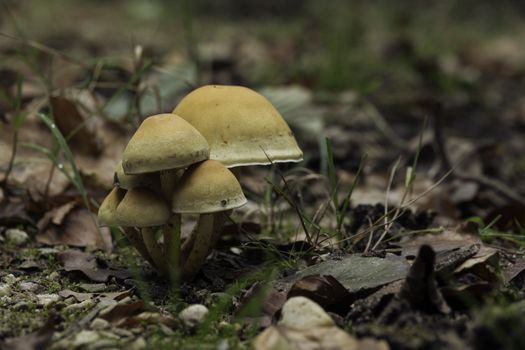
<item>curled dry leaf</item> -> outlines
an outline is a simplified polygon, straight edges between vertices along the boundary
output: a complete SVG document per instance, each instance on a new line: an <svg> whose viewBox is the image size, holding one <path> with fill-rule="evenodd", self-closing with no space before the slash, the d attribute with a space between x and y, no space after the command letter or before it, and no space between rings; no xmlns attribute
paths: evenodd
<svg viewBox="0 0 525 350"><path fill-rule="evenodd" d="M98 282L106 282L111 275L119 279L129 278L132 275L128 272L123 270L118 270L106 268L100 264L95 256L74 250L68 250L59 254L59 260L66 271L79 271L92 280Z"/></svg>

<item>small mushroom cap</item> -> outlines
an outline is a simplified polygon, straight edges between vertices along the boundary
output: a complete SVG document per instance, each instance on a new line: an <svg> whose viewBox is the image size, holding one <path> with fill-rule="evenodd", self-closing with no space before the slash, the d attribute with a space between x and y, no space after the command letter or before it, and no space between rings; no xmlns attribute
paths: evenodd
<svg viewBox="0 0 525 350"><path fill-rule="evenodd" d="M117 207L122 200L126 192L125 190L114 187L111 191L106 197L99 208L98 213L98 221L101 226L115 226L120 225L116 217L116 213Z"/></svg>
<svg viewBox="0 0 525 350"><path fill-rule="evenodd" d="M130 140L124 151L122 164L125 174L135 174L187 167L189 165L209 158L209 147L207 142L203 136L191 125L183 119L173 114L160 114L146 118L142 123Z"/></svg>
<svg viewBox="0 0 525 350"><path fill-rule="evenodd" d="M173 196L172 205L173 212L178 213L211 213L223 211L236 208L244 205L247 201L243 193L240 185L232 172L219 162L214 160L207 160L189 167L178 183Z"/></svg>
<svg viewBox="0 0 525 350"><path fill-rule="evenodd" d="M210 146L210 159L218 160L228 167L252 165L265 165L274 162L297 162L303 160L303 154L296 141L291 130L280 114L266 98L253 90L241 86L209 85L198 88L183 98L173 112L182 117L197 129L206 139Z"/></svg>
<svg viewBox="0 0 525 350"><path fill-rule="evenodd" d="M118 163L115 173L114 180L115 185L119 187L124 189L129 190L136 187L143 187L155 190L159 190L160 186L160 181L158 173L148 173L132 175L130 174L126 174L122 166L122 162Z"/></svg>
<svg viewBox="0 0 525 350"><path fill-rule="evenodd" d="M162 197L149 190L141 188L133 188L127 192L117 208L116 213L117 221L123 226L145 227L158 226L165 224L169 219L171 214L168 205L162 198Z"/></svg>

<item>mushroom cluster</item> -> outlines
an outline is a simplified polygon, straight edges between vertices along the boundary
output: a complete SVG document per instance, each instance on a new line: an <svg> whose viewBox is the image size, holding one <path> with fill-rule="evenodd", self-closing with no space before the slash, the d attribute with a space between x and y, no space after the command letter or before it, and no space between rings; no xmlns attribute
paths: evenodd
<svg viewBox="0 0 525 350"><path fill-rule="evenodd" d="M145 119L130 140L124 151L122 161L115 171L115 186L100 206L98 216L100 224L121 227L124 234L141 255L163 275L176 283L180 277L188 279L195 275L220 237L221 228L233 210L245 204L246 199L236 176L228 168L251 165L263 165L278 162L296 162L302 160L302 154L288 125L268 100L256 92L245 87L212 85L199 88L184 97L172 113L155 115ZM191 235L182 244L180 235L181 215L187 213L198 214L199 218ZM157 233L163 234L163 246L158 245Z"/></svg>

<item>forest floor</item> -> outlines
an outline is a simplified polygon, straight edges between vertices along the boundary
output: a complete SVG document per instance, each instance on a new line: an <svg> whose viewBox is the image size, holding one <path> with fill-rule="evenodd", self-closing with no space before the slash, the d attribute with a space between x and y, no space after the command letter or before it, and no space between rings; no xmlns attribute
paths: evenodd
<svg viewBox="0 0 525 350"><path fill-rule="evenodd" d="M341 4L321 8L313 2L298 13L282 4L283 17L258 14L273 8L246 7L249 15L234 21L229 15L193 14L186 8L172 8L163 2L53 2L47 7L36 1L21 4L5 1L0 20L0 349L129 349L214 348L301 349L524 349L525 299L525 48L521 42L525 29L509 10L495 13L491 26L483 24L483 13L463 21L447 17L457 9L452 5L414 11L407 19L384 4L383 12L362 5L356 13ZM208 83L246 85L266 96L290 125L304 154L303 163L245 167L239 179L249 204L234 211L223 230L222 238L196 277L175 291L130 245L118 228L99 228L95 218L98 206L112 187L115 170L127 142L145 116L170 111L191 89ZM302 295L318 304L323 310L299 308L286 315L282 308L288 299ZM307 320L316 313L331 320L317 327L291 328L290 323ZM180 313L193 303L205 306L208 312L204 318ZM196 217L183 220L183 238L191 232ZM164 11L178 14L169 22Z"/></svg>

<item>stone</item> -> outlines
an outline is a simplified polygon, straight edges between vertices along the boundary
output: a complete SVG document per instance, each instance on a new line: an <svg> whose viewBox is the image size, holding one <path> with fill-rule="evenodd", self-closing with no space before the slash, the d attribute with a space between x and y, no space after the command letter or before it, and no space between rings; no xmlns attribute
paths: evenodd
<svg viewBox="0 0 525 350"><path fill-rule="evenodd" d="M46 307L50 305L59 301L60 300L60 296L57 294L38 294L40 295L36 295L37 299L37 304L42 306Z"/></svg>
<svg viewBox="0 0 525 350"><path fill-rule="evenodd" d="M54 281L58 280L60 278L60 274L56 271L52 272L52 273L48 275L48 279Z"/></svg>
<svg viewBox="0 0 525 350"><path fill-rule="evenodd" d="M92 284L82 283L78 285L79 288L87 292L95 293L104 291L106 289L106 285L102 283Z"/></svg>
<svg viewBox="0 0 525 350"><path fill-rule="evenodd" d="M332 326L335 324L332 318L316 303L307 298L299 296L291 298L282 306L282 318L279 324L288 327L296 329L308 329L318 327Z"/></svg>
<svg viewBox="0 0 525 350"><path fill-rule="evenodd" d="M27 281L23 281L18 283L18 288L22 291L30 292L34 292L38 290L41 286L38 284L33 282Z"/></svg>
<svg viewBox="0 0 525 350"><path fill-rule="evenodd" d="M11 294L12 290L9 284L5 283L0 283L0 297L5 296L9 296Z"/></svg>
<svg viewBox="0 0 525 350"><path fill-rule="evenodd" d="M19 229L13 228L6 230L5 235L6 241L11 244L14 245L18 246L22 245L27 242L28 238L29 240L29 235L24 231Z"/></svg>
<svg viewBox="0 0 525 350"><path fill-rule="evenodd" d="M93 330L101 330L109 328L110 325L109 322L101 318L96 318L91 322L90 327Z"/></svg>
<svg viewBox="0 0 525 350"><path fill-rule="evenodd" d="M82 330L74 338L72 343L73 347L78 348L95 342L99 340L100 336L97 332L88 330Z"/></svg>
<svg viewBox="0 0 525 350"><path fill-rule="evenodd" d="M90 308L96 305L95 301L91 299L87 299L79 303L75 303L68 305L65 309L66 311L81 310L85 310Z"/></svg>
<svg viewBox="0 0 525 350"><path fill-rule="evenodd" d="M130 349L128 350L141 350L146 349L147 344L144 338L143 337L139 337L130 344L128 348Z"/></svg>
<svg viewBox="0 0 525 350"><path fill-rule="evenodd" d="M8 274L2 278L3 281L9 285L12 285L18 281L18 277L17 279L13 274Z"/></svg>
<svg viewBox="0 0 525 350"><path fill-rule="evenodd" d="M13 306L13 310L22 311L29 310L30 308L30 304L28 302L24 301L20 301Z"/></svg>
<svg viewBox="0 0 525 350"><path fill-rule="evenodd" d="M210 311L204 305L198 304L194 304L187 307L179 313L179 317L184 324L187 328L192 329L196 327L202 323Z"/></svg>

